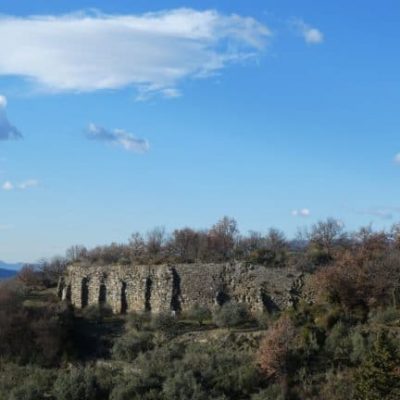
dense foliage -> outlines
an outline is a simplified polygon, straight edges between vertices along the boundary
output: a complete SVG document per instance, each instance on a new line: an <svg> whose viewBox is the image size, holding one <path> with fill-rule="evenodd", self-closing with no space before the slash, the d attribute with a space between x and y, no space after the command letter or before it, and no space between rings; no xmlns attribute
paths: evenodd
<svg viewBox="0 0 400 400"><path fill-rule="evenodd" d="M155 260L162 260L171 248L179 249L179 260L191 261L204 260L198 244L206 237L216 239L207 243L210 260L244 259L242 268L247 268L247 262L263 263L268 269L291 265L303 270L306 276L302 299L290 309L251 315L245 305L231 301L211 309L196 305L184 315L129 314L125 316L114 316L106 305L78 310L59 302L52 286L65 265L63 260L25 267L16 280L0 285L0 400L34 399L67 400L199 399L302 400L392 400L400 398L400 230L395 226L391 232L375 232L367 228L353 234L346 234L340 224L333 220L318 223L295 241L287 242L279 232L273 230L265 237L253 233L247 237L240 236L234 223L228 219L204 233L189 230L177 231L172 237L173 242L160 241L162 230L147 239L140 257ZM103 262L121 262L122 258L137 260L140 240L136 235L130 244L122 247L120 253L112 247L82 255L77 248L74 257L95 260L112 248L117 258L103 258Z"/></svg>

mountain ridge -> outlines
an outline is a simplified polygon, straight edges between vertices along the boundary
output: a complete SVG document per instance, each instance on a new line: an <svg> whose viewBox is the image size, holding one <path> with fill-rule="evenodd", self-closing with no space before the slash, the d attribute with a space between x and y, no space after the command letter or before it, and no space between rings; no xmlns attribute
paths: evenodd
<svg viewBox="0 0 400 400"><path fill-rule="evenodd" d="M4 261L0 260L0 269L5 270L17 271L18 270L22 267L22 263L8 263Z"/></svg>

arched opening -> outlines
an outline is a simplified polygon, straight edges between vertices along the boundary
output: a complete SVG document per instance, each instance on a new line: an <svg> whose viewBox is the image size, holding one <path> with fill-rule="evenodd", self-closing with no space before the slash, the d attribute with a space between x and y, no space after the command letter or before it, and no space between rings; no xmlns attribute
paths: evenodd
<svg viewBox="0 0 400 400"><path fill-rule="evenodd" d="M279 307L277 305L269 295L263 290L261 290L260 296L265 310L270 314L273 314L279 311Z"/></svg>
<svg viewBox="0 0 400 400"><path fill-rule="evenodd" d="M62 300L63 299L63 295L65 290L65 283L64 278L61 278L59 281L57 291L57 297Z"/></svg>
<svg viewBox="0 0 400 400"><path fill-rule="evenodd" d="M89 294L88 277L87 279L86 277L82 279L81 284L81 307L83 308L87 306L89 302Z"/></svg>
<svg viewBox="0 0 400 400"><path fill-rule="evenodd" d="M126 282L122 282L121 289L121 314L126 314L128 307L126 291L126 286L127 288Z"/></svg>
<svg viewBox="0 0 400 400"><path fill-rule="evenodd" d="M218 305L221 306L226 303L229 302L230 298L230 296L222 289L221 289L217 291L215 300Z"/></svg>
<svg viewBox="0 0 400 400"><path fill-rule="evenodd" d="M107 288L105 283L103 281L100 285L99 290L99 298L98 300L100 305L102 305L106 304L107 300Z"/></svg>
<svg viewBox="0 0 400 400"><path fill-rule="evenodd" d="M71 285L67 285L64 289L63 299L64 299L69 302L71 301Z"/></svg>
<svg viewBox="0 0 400 400"><path fill-rule="evenodd" d="M146 312L150 312L151 310L151 297L152 285L152 281L150 277L148 277L146 278L145 289L145 310Z"/></svg>
<svg viewBox="0 0 400 400"><path fill-rule="evenodd" d="M173 284L172 290L171 305L171 309L176 312L180 312L181 310L181 305L180 301L181 293L181 289L180 285L181 279L175 268L171 269L173 281L172 279L172 286Z"/></svg>

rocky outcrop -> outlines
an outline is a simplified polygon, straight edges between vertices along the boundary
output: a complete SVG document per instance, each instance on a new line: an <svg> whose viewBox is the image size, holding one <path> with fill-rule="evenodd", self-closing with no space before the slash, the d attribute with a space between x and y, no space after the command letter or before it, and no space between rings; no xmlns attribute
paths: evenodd
<svg viewBox="0 0 400 400"><path fill-rule="evenodd" d="M130 311L177 312L188 310L197 304L212 308L230 300L246 303L252 312L267 310L271 312L293 305L297 302L303 281L301 273L291 268L269 268L259 265L249 265L242 263L208 264L193 264L161 265L128 265L92 266L81 264L74 264L69 266L65 275L60 281L58 291L61 298L68 301L79 308L94 304L108 303L116 314Z"/></svg>

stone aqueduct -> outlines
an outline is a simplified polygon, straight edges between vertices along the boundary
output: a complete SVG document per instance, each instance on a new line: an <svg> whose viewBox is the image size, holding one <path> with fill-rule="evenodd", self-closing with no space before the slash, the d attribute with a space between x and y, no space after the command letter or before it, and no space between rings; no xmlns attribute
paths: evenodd
<svg viewBox="0 0 400 400"><path fill-rule="evenodd" d="M77 308L83 308L89 305L108 303L115 313L138 312L146 311L156 313L173 311L178 312L188 310L196 304L212 308L230 300L246 303L252 312L263 310L272 311L286 307L296 301L301 289L302 276L298 271L287 268L273 269L258 265L246 265L242 263L228 263L224 264L189 264L167 265L120 265L98 266L75 264L69 266L65 275L60 280L58 290L60 298L69 301Z"/></svg>

